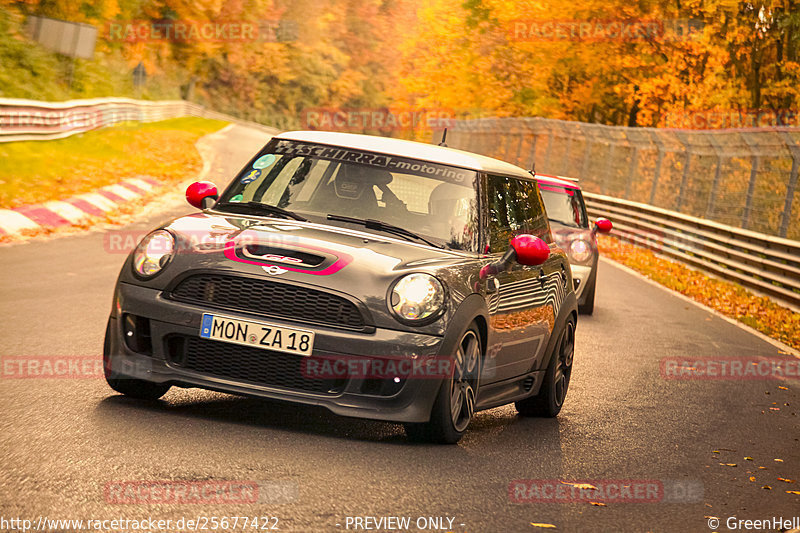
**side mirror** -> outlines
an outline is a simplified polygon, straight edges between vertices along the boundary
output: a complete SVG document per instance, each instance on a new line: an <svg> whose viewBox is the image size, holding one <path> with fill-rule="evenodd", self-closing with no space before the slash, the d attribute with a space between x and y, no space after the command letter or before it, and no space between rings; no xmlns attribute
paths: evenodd
<svg viewBox="0 0 800 533"><path fill-rule="evenodd" d="M605 218L598 218L595 223L594 230L595 232L604 233L609 233L612 229L613 226L611 221Z"/></svg>
<svg viewBox="0 0 800 533"><path fill-rule="evenodd" d="M216 185L211 182L205 181L191 183L186 191L186 198L189 204L199 209L204 209L210 206L218 197L218 191Z"/></svg>
<svg viewBox="0 0 800 533"><path fill-rule="evenodd" d="M516 253L516 259L521 265L532 266L540 265L546 261L550 255L550 249L547 243L543 240L537 237L527 234L522 234L515 237L511 242L511 246Z"/></svg>
<svg viewBox="0 0 800 533"><path fill-rule="evenodd" d="M489 276L494 275L507 269L510 265L512 261L516 261L523 265L530 266L540 265L546 261L550 255L550 249L547 243L541 239L532 235L526 234L522 234L515 237L511 240L511 245L502 258L495 262L485 265L480 271L479 275L480 279L484 279Z"/></svg>

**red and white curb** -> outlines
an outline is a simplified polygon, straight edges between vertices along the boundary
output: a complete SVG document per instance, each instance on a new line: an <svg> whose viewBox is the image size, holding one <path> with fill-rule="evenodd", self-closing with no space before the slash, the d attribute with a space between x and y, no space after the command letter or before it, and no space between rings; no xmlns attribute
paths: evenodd
<svg viewBox="0 0 800 533"><path fill-rule="evenodd" d="M125 179L119 183L101 188L93 192L79 195L58 201L52 201L41 204L29 205L11 209L0 209L0 235L15 235L27 230L38 230L44 228L54 228L74 225L94 216L100 216L117 209L125 203L150 194L161 185L157 180L147 177Z"/></svg>

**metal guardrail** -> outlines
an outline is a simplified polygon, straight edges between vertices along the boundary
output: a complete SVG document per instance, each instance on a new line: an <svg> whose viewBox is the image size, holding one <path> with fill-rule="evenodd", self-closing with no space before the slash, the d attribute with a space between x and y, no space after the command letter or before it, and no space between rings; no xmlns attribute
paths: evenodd
<svg viewBox="0 0 800 533"><path fill-rule="evenodd" d="M181 100L159 101L149 101L124 98L102 98L56 102L45 102L20 99L0 98L0 142L58 139L121 122L151 122L186 116L195 116L218 119L241 124L259 129L269 134L274 134L278 131L263 125L241 120L224 114L209 110L200 105Z"/></svg>
<svg viewBox="0 0 800 533"><path fill-rule="evenodd" d="M189 115L202 115L203 107L184 101L147 101L124 98L103 98L57 102L43 102L31 100L0 98L0 142L6 142L28 140L48 140L61 138L125 121L149 122Z"/></svg>
<svg viewBox="0 0 800 533"><path fill-rule="evenodd" d="M448 134L447 142L450 146L495 157L528 168L535 162L537 172L570 176L581 180L584 189L619 198L623 198L746 229L800 240L800 127L716 130L692 130L625 127L530 117L526 118L491 118L455 121ZM441 132L436 132L433 139L441 139Z"/></svg>
<svg viewBox="0 0 800 533"><path fill-rule="evenodd" d="M719 277L734 281L800 312L800 242L733 227L669 210L618 198L584 192L588 212L592 217L603 216L610 218L614 224L613 235L631 243L647 248Z"/></svg>

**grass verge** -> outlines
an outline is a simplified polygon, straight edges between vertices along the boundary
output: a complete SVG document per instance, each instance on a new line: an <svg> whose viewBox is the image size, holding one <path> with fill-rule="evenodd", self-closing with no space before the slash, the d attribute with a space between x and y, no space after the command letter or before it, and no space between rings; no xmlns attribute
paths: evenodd
<svg viewBox="0 0 800 533"><path fill-rule="evenodd" d="M194 145L198 139L225 126L227 122L194 117L184 117L151 123L124 123L58 140L0 143L0 208L9 208L55 200L92 191L104 186L116 183L125 178L143 175L153 176L165 183L173 183L195 176L202 167L202 160Z"/></svg>
<svg viewBox="0 0 800 533"><path fill-rule="evenodd" d="M647 277L694 300L714 309L796 349L800 349L800 314L779 305L767 297L758 296L737 284L709 276L680 263L668 260L658 256L650 250L627 243L613 237L601 235L598 238L598 245L602 255L637 271Z"/></svg>

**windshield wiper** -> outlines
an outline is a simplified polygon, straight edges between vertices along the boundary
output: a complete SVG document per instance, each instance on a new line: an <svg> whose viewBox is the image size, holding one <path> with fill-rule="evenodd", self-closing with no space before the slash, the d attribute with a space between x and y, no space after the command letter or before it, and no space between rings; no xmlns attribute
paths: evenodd
<svg viewBox="0 0 800 533"><path fill-rule="evenodd" d="M250 213L257 214L278 215L285 218L289 218L300 221L307 221L307 219L296 213L276 206L253 201L247 202L221 202L214 207L221 208L227 208L242 209Z"/></svg>
<svg viewBox="0 0 800 533"><path fill-rule="evenodd" d="M365 226L368 229L377 230L395 234L405 238L408 240L415 239L437 248L444 249L445 247L437 244L407 229L378 220L370 219L363 219L333 214L327 214L327 220L346 222Z"/></svg>

